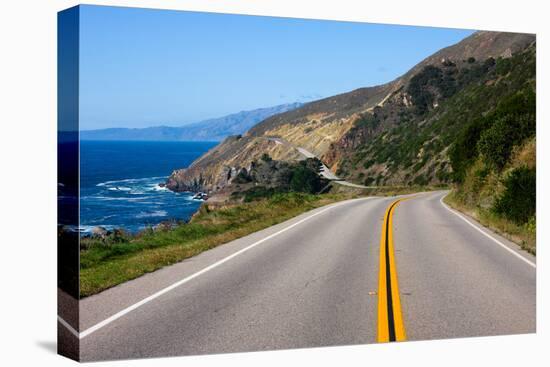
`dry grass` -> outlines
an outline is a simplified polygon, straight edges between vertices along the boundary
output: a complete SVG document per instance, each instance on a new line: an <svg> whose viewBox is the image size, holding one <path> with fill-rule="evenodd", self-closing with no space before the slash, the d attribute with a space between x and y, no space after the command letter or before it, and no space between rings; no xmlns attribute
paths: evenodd
<svg viewBox="0 0 550 367"><path fill-rule="evenodd" d="M536 167L536 139L532 138L522 145L516 148L513 152L512 157L510 161L510 167L518 167L524 165L530 168Z"/></svg>
<svg viewBox="0 0 550 367"><path fill-rule="evenodd" d="M456 209L473 218L483 225L491 229L497 233L517 244L523 249L536 256L536 225L534 221L530 221L524 225L519 225L511 221L501 217L495 214L489 209L484 208L480 206L475 206L467 204L456 191L453 191L443 199L447 204Z"/></svg>

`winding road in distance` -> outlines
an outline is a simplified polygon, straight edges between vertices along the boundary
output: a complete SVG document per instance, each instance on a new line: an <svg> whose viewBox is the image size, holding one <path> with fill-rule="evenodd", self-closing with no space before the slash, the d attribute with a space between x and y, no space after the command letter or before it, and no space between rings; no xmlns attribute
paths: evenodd
<svg viewBox="0 0 550 367"><path fill-rule="evenodd" d="M399 197L377 197L351 200L316 209L285 222L242 238L83 300L80 307L81 359L85 361L121 358L152 357L297 348L524 333L535 333L536 270L534 258L513 244L445 206L440 199L447 193L442 191Z"/></svg>
<svg viewBox="0 0 550 367"><path fill-rule="evenodd" d="M321 168L319 174L322 177L329 180L333 183L340 185L357 188L380 188L380 186L367 186L350 182L340 178L333 173L328 166L321 162ZM298 147L284 139L279 137L267 137L265 139L298 151L304 158L319 158L314 154L306 149L302 147Z"/></svg>

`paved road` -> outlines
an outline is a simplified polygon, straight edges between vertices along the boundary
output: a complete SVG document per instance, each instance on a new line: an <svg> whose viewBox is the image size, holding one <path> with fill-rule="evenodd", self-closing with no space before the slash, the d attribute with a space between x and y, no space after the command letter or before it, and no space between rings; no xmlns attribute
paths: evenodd
<svg viewBox="0 0 550 367"><path fill-rule="evenodd" d="M314 210L291 220L206 252L193 258L85 299L80 303L81 359L87 361L108 359L251 351L371 343L379 341L381 330L391 318L400 340L400 326L407 340L416 340L535 332L535 268L530 263L535 259L495 234L505 249L439 203L444 192L417 195L395 204L388 215L388 208L397 198L357 199ZM131 305L182 279L189 279L133 309ZM392 311L378 303L393 292ZM387 263L389 283L381 281ZM122 309L122 314L108 320ZM388 233L385 227L386 221L390 226ZM199 276L187 278L200 271Z"/></svg>
<svg viewBox="0 0 550 367"><path fill-rule="evenodd" d="M377 188L380 186L368 186L357 184L350 182L344 180L340 178L329 169L325 164L321 162L322 164L321 169L319 175L337 184L350 187L359 188ZM296 149L300 154L306 158L318 158L316 155L304 148L295 146L286 140L278 137L270 137L265 138L278 144L286 145L293 149Z"/></svg>

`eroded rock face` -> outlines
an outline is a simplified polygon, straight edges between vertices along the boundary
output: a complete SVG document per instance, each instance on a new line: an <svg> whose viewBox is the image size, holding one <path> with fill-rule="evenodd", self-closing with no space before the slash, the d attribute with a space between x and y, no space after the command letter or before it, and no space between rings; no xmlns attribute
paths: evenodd
<svg viewBox="0 0 550 367"><path fill-rule="evenodd" d="M214 192L230 184L237 175L240 170L245 168L238 166L229 166L223 165L220 167L215 167L215 173L205 175L197 168L192 168L177 170L173 172L166 182L166 187L173 191L180 192L188 191L195 192L203 191L208 192Z"/></svg>
<svg viewBox="0 0 550 367"><path fill-rule="evenodd" d="M186 172L186 169L181 169L173 172L169 178L167 179L166 186L169 189L176 192L181 192L190 191L194 192L199 191L203 191L203 186L200 179L199 180Z"/></svg>
<svg viewBox="0 0 550 367"><path fill-rule="evenodd" d="M284 160L296 160L301 158L300 153L293 149L275 142L264 137L238 136L231 136L194 162L190 167L174 171L166 182L166 187L176 192L189 191L197 191L216 192L229 185L242 170L249 170L253 161L259 160L263 154L267 154L275 159Z"/></svg>

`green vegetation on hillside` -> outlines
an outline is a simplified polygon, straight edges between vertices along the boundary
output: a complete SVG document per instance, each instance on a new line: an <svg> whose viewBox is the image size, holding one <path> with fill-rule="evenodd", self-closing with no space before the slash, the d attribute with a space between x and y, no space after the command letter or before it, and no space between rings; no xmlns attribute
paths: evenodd
<svg viewBox="0 0 550 367"><path fill-rule="evenodd" d="M513 148L520 144L526 139L535 135L536 121L535 116L536 106L534 87L528 84L524 88L502 99L494 110L489 113L473 119L461 129L450 151L451 164L453 168L453 178L459 182L463 181L467 170L479 155L485 159L488 168L500 171L505 166L511 155Z"/></svg>
<svg viewBox="0 0 550 367"><path fill-rule="evenodd" d="M531 219L534 223L534 218L536 211L536 169L525 166L521 166L510 171L510 173L502 179L503 188L502 195L498 196L494 204L494 211L499 214L517 223L522 224L529 222Z"/></svg>
<svg viewBox="0 0 550 367"><path fill-rule="evenodd" d="M448 200L452 204L466 211L487 225L514 239L530 252L535 253L536 211L536 139L535 53L533 48L526 52L497 62L497 74L505 80L509 80L507 93L503 95L495 108L477 116L464 125L450 149L450 159L453 170L453 178L456 183L454 191Z"/></svg>
<svg viewBox="0 0 550 367"><path fill-rule="evenodd" d="M315 158L309 158L301 161L291 162L273 160L268 154L264 154L259 161L253 161L249 171L242 169L232 183L231 187L233 190L231 197L235 199L243 198L244 202L248 202L263 198L268 198L276 194L293 192L311 194L316 194L321 192L327 186L328 181L320 177L319 173L322 165L319 159Z"/></svg>
<svg viewBox="0 0 550 367"><path fill-rule="evenodd" d="M502 119L493 129L488 131L483 139L487 142L494 138L515 135L514 139L520 141L530 134L533 126L525 126L534 121L534 112L523 114L521 121L505 117L504 105L500 107L501 112L494 112L497 106L509 103L508 107L529 110L534 103L535 67L535 47L532 46L508 59L469 60L453 63L447 61L437 66L428 66L413 77L406 91L414 104L408 107L398 99L388 101L383 107L374 109L372 117L360 119L349 133L350 137L355 137L353 150L345 152L337 173L351 180L369 185L403 185L450 184L456 180L460 181L466 169L475 161L477 154L477 144L482 132L493 125L496 116ZM510 151L491 150L491 143L483 147L496 165L502 166L502 158L509 156ZM457 139L462 140L462 145L468 147L475 146L476 150L454 148L450 149ZM374 131L375 127L382 125L390 128ZM460 159L451 160L452 154L460 155ZM508 125L505 129L499 130L499 126Z"/></svg>

